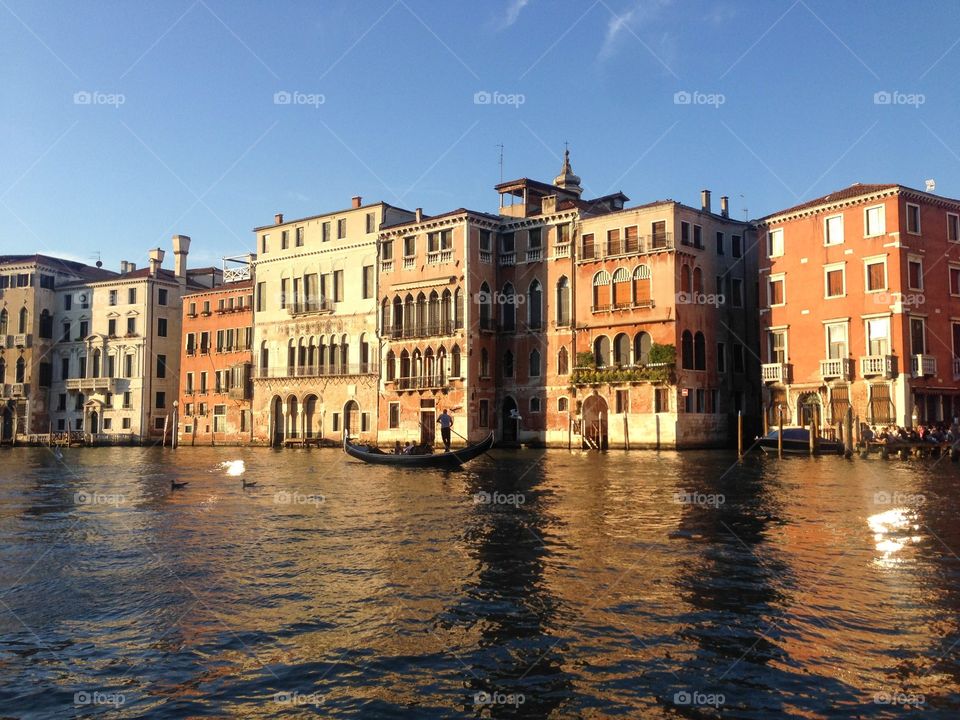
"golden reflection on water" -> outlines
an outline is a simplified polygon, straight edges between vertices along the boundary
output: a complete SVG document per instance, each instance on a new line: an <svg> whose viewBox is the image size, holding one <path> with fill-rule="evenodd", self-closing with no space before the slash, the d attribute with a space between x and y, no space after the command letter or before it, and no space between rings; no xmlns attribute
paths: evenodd
<svg viewBox="0 0 960 720"><path fill-rule="evenodd" d="M882 555L873 561L880 567L893 568L904 563L904 559L895 556L910 543L920 543L924 538L919 532L921 527L917 520L917 512L907 507L898 507L872 515L867 518L867 523L873 534L876 550Z"/></svg>

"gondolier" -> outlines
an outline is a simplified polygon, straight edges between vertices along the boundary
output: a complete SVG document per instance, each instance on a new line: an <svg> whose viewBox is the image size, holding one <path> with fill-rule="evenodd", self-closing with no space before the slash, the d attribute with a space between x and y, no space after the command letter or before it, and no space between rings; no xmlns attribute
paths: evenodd
<svg viewBox="0 0 960 720"><path fill-rule="evenodd" d="M445 452L450 452L451 444L451 430L453 423L453 418L450 416L445 408L440 415L437 422L440 426L441 432L441 437L445 447Z"/></svg>

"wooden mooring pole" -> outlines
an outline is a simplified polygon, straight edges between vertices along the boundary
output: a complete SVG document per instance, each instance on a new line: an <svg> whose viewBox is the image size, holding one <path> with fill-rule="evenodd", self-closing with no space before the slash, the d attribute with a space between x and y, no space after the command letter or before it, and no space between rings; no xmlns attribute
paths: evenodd
<svg viewBox="0 0 960 720"><path fill-rule="evenodd" d="M742 411L738 411L737 418L737 427L738 449L738 457L742 460L744 456L743 445L743 422Z"/></svg>
<svg viewBox="0 0 960 720"><path fill-rule="evenodd" d="M778 407L778 428L779 426L778 435L778 458L783 459L783 411L782 407Z"/></svg>

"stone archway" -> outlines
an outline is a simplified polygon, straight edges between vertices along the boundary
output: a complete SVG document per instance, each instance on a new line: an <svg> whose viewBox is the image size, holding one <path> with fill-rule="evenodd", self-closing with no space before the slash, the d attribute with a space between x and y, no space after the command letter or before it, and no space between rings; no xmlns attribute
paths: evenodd
<svg viewBox="0 0 960 720"><path fill-rule="evenodd" d="M800 426L809 428L812 420L819 426L823 419L822 400L818 392L806 392L799 395L796 402L796 422Z"/></svg>
<svg viewBox="0 0 960 720"><path fill-rule="evenodd" d="M519 413L516 401L508 395L503 402L501 410L501 440L505 442L518 442Z"/></svg>
<svg viewBox="0 0 960 720"><path fill-rule="evenodd" d="M284 440L284 423L283 404L280 396L275 396L271 402L271 423L270 432L271 444L275 446L282 445Z"/></svg>
<svg viewBox="0 0 960 720"><path fill-rule="evenodd" d="M591 395L584 400L582 409L583 423L582 435L589 446L594 449L606 449L608 445L608 427L607 423L608 407L606 400L598 395Z"/></svg>
<svg viewBox="0 0 960 720"><path fill-rule="evenodd" d="M344 430L348 437L357 434L361 431L360 422L360 409L358 403L354 400L350 400L344 405L343 412L343 422Z"/></svg>

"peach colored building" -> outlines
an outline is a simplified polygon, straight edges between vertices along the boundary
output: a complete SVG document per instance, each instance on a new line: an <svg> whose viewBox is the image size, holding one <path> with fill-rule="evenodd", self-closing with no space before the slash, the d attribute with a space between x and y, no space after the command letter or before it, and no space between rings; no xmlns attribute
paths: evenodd
<svg viewBox="0 0 960 720"><path fill-rule="evenodd" d="M180 365L180 397L178 419L179 443L183 445L212 444L247 444L252 438L253 298L254 283L249 263L245 267L225 269L223 286L183 295L182 326L183 348Z"/></svg>
<svg viewBox="0 0 960 720"><path fill-rule="evenodd" d="M780 407L786 424L808 424L814 412L821 427L830 428L841 422L849 407L860 421L876 424L947 421L960 414L960 201L895 184L858 184L763 218L759 224L762 340L764 400L768 421L775 424Z"/></svg>

